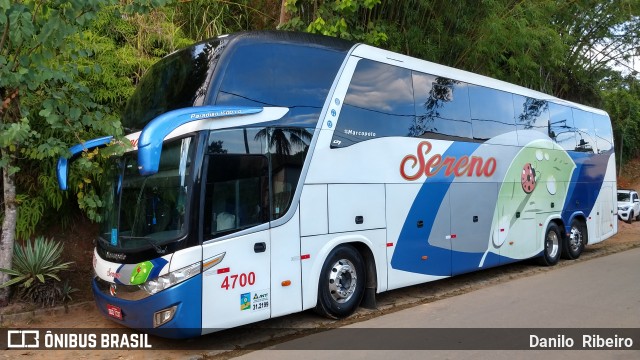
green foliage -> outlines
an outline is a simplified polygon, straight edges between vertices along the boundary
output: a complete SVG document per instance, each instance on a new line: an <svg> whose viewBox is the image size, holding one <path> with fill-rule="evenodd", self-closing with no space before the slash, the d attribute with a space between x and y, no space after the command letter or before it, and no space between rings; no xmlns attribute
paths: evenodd
<svg viewBox="0 0 640 360"><path fill-rule="evenodd" d="M385 26L375 23L372 18L374 7L381 4L381 0L353 0L315 1L287 0L286 9L292 16L290 20L280 28L287 30L297 30L337 37L349 40L367 43L373 45L380 46L384 44L388 38L385 32ZM316 6L313 12L306 10Z"/></svg>
<svg viewBox="0 0 640 360"><path fill-rule="evenodd" d="M0 286L5 287L18 284L22 287L27 288L31 287L36 282L45 283L47 278L54 279L59 281L58 272L68 269L71 262L61 262L61 256L63 247L61 243L42 237L38 237L32 242L27 240L25 245L14 246L13 263L13 269L0 268L1 271L15 277Z"/></svg>
<svg viewBox="0 0 640 360"><path fill-rule="evenodd" d="M16 230L16 234L18 238L28 238L33 233L36 226L42 218L45 207L45 203L41 197L30 198L28 195L22 194L17 196L17 201L20 208L18 215Z"/></svg>
<svg viewBox="0 0 640 360"><path fill-rule="evenodd" d="M610 115L616 136L616 148L617 156L625 160L640 156L640 80L631 75L626 76L614 76L607 81L605 90L603 92L604 102L604 106L606 110Z"/></svg>
<svg viewBox="0 0 640 360"><path fill-rule="evenodd" d="M638 55L638 35L640 31L640 3L636 0L612 0L608 1L588 0L561 2L556 6L555 13L551 19L555 29L562 40L565 50L559 63L548 72L553 85L553 93L561 97L596 106L602 106L601 82L618 72L611 68L612 64L623 62L633 54Z"/></svg>
<svg viewBox="0 0 640 360"><path fill-rule="evenodd" d="M527 1L499 0L476 1L414 0L397 1L393 0L338 0L332 1L286 0L286 9L292 17L281 28L324 34L384 47L394 51L497 78L568 99L601 107L601 81L612 74L612 65L638 53L637 35L640 31L640 2L632 0L614 0L610 1L584 0L565 2L553 0Z"/></svg>
<svg viewBox="0 0 640 360"><path fill-rule="evenodd" d="M40 2L28 1L0 2L0 165L16 176L19 209L15 235L24 239L33 233L44 213L55 213L70 197L58 190L55 174L55 160L61 156L68 156L68 146L105 134L123 136L118 113L124 102L131 94L137 80L148 66L162 56L176 49L176 36L175 26L163 16L158 27L146 26L163 13L153 10L158 6L165 5L166 1L135 0L124 3L114 0L50 0ZM101 173L99 165L95 160L92 164L73 165L73 180L85 187L77 198L79 206L94 220L99 220L100 204L95 186ZM102 157L83 154L83 158L97 160ZM177 46L182 46L190 41L182 39ZM136 12L145 12L147 16L143 17Z"/></svg>
<svg viewBox="0 0 640 360"><path fill-rule="evenodd" d="M256 23L255 18L261 18L269 22L276 21L273 17L265 12L251 6L252 1L217 1L213 2L208 0L192 0L194 1L181 2L171 9L167 9L167 12L170 16L171 21L184 31L185 36L196 41L214 37L224 34L245 30L260 28L260 25L250 26Z"/></svg>
<svg viewBox="0 0 640 360"><path fill-rule="evenodd" d="M80 291L79 290L79 289L71 287L69 283L68 279L66 279L63 284L60 293L61 299L63 302L67 302L73 300L71 296L72 293Z"/></svg>

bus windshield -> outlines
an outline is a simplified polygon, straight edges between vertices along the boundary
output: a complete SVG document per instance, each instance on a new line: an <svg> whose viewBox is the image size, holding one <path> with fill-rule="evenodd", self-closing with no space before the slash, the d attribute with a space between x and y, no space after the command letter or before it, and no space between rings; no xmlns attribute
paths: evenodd
<svg viewBox="0 0 640 360"><path fill-rule="evenodd" d="M100 234L100 241L109 249L131 251L153 248L160 252L158 246L174 241L186 234L187 202L191 183L190 168L193 138L184 138L179 140L166 143L163 147L160 159L159 173L149 176L140 176L138 168L137 153L128 153L123 156L112 159L105 174L103 218Z"/></svg>

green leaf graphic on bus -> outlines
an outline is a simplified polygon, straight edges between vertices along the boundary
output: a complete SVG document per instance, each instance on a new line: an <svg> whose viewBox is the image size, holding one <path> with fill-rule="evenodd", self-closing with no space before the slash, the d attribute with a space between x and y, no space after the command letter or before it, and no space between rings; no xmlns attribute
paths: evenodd
<svg viewBox="0 0 640 360"><path fill-rule="evenodd" d="M487 250L512 259L523 259L533 256L539 249L540 241L529 241L525 244L522 243L525 238L531 240L531 236L524 236L528 234L536 234L538 221L544 221L536 218L536 214L562 211L568 191L567 185L576 166L566 151L554 147L554 143L548 140L535 140L524 147L515 157L509 167L500 188L498 200L493 219L491 237Z"/></svg>
<svg viewBox="0 0 640 360"><path fill-rule="evenodd" d="M133 270L131 274L130 281L130 285L138 285L144 283L148 278L150 273L154 266L150 261L146 261L138 264Z"/></svg>

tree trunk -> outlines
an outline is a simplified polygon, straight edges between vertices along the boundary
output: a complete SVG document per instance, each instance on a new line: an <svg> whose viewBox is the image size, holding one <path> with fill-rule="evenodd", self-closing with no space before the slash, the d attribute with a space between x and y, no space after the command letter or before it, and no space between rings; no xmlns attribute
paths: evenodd
<svg viewBox="0 0 640 360"><path fill-rule="evenodd" d="M286 0L282 0L281 2L281 6L280 13L279 22L277 28L280 28L282 25L290 20L290 15L286 10Z"/></svg>
<svg viewBox="0 0 640 360"><path fill-rule="evenodd" d="M16 193L14 178L14 174L9 174L9 169L11 166L11 160L7 165L2 168L3 187L4 217L2 227L2 236L0 242L0 267L10 269L12 266L13 249L15 240L15 234L17 218ZM10 287L5 288L0 288L0 308L8 305L10 293ZM0 283L5 283L10 279L10 275L0 272ZM8 155L3 152L3 155Z"/></svg>

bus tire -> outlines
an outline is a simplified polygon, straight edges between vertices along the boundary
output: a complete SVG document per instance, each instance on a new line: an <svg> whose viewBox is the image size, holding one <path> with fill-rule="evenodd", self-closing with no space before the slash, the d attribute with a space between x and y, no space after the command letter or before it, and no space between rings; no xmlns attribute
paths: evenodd
<svg viewBox="0 0 640 360"><path fill-rule="evenodd" d="M579 258L584 249L587 242L588 234L586 224L581 220L577 219L573 219L571 223L571 227L570 232L568 238L563 241L564 246L562 254L564 258L573 260Z"/></svg>
<svg viewBox="0 0 640 360"><path fill-rule="evenodd" d="M542 254L538 259L539 263L544 266L552 266L558 263L561 254L562 244L562 236L559 228L557 224L553 222L550 222L545 232L544 245L543 249Z"/></svg>
<svg viewBox="0 0 640 360"><path fill-rule="evenodd" d="M631 211L626 222L630 224L632 223L634 217L634 213L632 209Z"/></svg>
<svg viewBox="0 0 640 360"><path fill-rule="evenodd" d="M362 299L364 292L365 278L366 274L362 257L356 249L348 245L341 245L332 250L325 261L321 271L318 288L318 299L315 311L324 316L335 319L347 317L354 312Z"/></svg>

